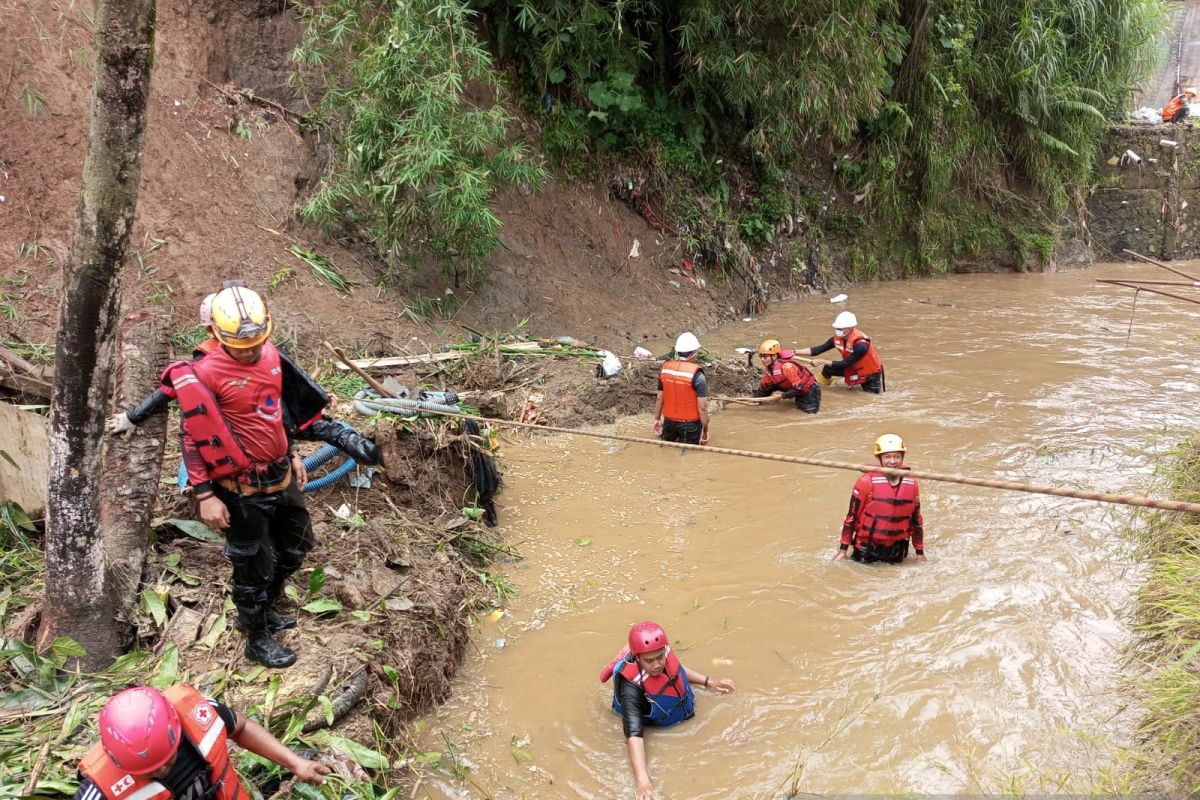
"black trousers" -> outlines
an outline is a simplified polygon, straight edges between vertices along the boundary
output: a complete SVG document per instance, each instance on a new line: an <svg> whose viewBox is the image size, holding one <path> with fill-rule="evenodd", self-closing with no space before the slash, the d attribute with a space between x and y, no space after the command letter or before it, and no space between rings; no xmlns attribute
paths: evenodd
<svg viewBox="0 0 1200 800"><path fill-rule="evenodd" d="M818 414L820 406L822 394L821 387L815 383L808 392L796 395L794 399L796 407L808 414Z"/></svg>
<svg viewBox="0 0 1200 800"><path fill-rule="evenodd" d="M880 394L884 390L883 371L882 370L867 377L861 387L865 391L869 393ZM822 375L827 378L835 376L839 376L844 377L846 369L845 367L835 367L828 365L822 367Z"/></svg>
<svg viewBox="0 0 1200 800"><path fill-rule="evenodd" d="M904 560L907 556L910 541L906 539L889 546L868 545L862 548L856 547L852 548L851 558L855 561L866 563L880 561L890 563L898 563Z"/></svg>
<svg viewBox="0 0 1200 800"><path fill-rule="evenodd" d="M239 495L217 485L213 489L228 508L230 520L224 552L233 566L232 595L242 627L252 631L265 628L267 608L281 595L287 579L300 568L306 555L316 544L310 516L294 478L286 490L273 494Z"/></svg>
<svg viewBox="0 0 1200 800"><path fill-rule="evenodd" d="M700 421L679 421L664 419L661 440L668 442L677 442L693 444L699 444L704 427Z"/></svg>

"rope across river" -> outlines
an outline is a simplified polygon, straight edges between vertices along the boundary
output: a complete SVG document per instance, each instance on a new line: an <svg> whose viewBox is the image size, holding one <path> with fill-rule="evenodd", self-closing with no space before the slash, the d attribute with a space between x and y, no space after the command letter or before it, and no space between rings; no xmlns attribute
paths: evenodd
<svg viewBox="0 0 1200 800"><path fill-rule="evenodd" d="M925 480L1079 499L1122 505L1200 514L1200 503L1158 499L1129 495L1073 489L998 479L979 478L911 469L891 469L878 466L791 455L776 454L730 448L672 442L619 434L588 431L442 411L430 411L425 413L476 421L482 423L578 436L700 451L702 452L860 472L874 472L895 477L911 477Z"/></svg>
<svg viewBox="0 0 1200 800"><path fill-rule="evenodd" d="M481 423L578 436L700 451L710 453L860 472L874 472L894 477L910 477L925 480L1078 499L1122 505L1200 514L1200 503L1159 499L1120 494L1073 489L997 479L978 478L910 469L891 469L878 466L805 457L658 440L612 433L605 433L491 418L451 411L430 409L421 413L471 420ZM385 397L389 396L387 390L365 371L351 363L339 348L325 341L327 348L353 371L361 376L378 392Z"/></svg>

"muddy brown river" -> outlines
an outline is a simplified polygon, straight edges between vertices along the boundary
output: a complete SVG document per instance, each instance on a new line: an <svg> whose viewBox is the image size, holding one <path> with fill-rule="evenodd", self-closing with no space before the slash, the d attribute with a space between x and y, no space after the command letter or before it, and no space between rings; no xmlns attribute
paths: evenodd
<svg viewBox="0 0 1200 800"><path fill-rule="evenodd" d="M1130 741L1137 711L1120 690L1133 596L1142 575L1123 531L1134 517L1130 508L922 481L928 562L894 566L831 562L855 473L566 436L508 440L501 519L525 559L506 568L518 593L499 620L480 619L452 700L420 724L417 742L428 753L441 752L442 768L423 777L415 796L437 798L628 798L634 790L619 718L610 711L611 686L597 679L634 622L651 618L664 625L685 665L737 682L738 692L721 697L699 688L694 720L646 735L650 770L662 798L783 798L795 793L968 793L1007 790L1064 792L1106 787L1118 746ZM1152 267L1113 264L1084 271L1042 275L959 276L853 288L844 306L820 298L777 306L766 316L702 336L705 348L722 353L771 335L800 348L826 339L836 311L853 309L885 359L889 390L880 398L834 385L814 418L782 403L767 408L733 407L713 413L711 445L863 463L876 436L889 431L904 436L914 468L1111 491L1151 491L1154 460L1186 432L1200 426L1195 306L1141 294L1129 336L1132 291L1095 283L1102 276L1173 277ZM649 403L645 415L619 421L618 432L650 436Z"/></svg>

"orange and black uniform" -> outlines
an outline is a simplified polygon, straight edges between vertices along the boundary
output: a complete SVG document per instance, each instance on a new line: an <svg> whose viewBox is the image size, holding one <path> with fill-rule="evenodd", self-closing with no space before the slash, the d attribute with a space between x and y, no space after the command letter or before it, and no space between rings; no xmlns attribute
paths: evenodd
<svg viewBox="0 0 1200 800"><path fill-rule="evenodd" d="M663 394L663 429L661 437L663 441L699 444L703 429L700 413L700 404L708 394L707 382L702 368L694 361L668 360L661 369L657 387Z"/></svg>
<svg viewBox="0 0 1200 800"><path fill-rule="evenodd" d="M1181 121L1188 116L1189 111L1188 106L1188 95L1185 93L1174 96L1162 110L1162 121L1165 123L1176 123Z"/></svg>
<svg viewBox="0 0 1200 800"><path fill-rule="evenodd" d="M866 472L856 481L841 534L840 550L853 547L852 559L865 562L882 561L898 563L907 556L910 539L916 554L923 555L923 522L920 508L919 489L914 478L904 477L895 485L882 473Z"/></svg>
<svg viewBox="0 0 1200 800"><path fill-rule="evenodd" d="M233 565L232 595L242 629L253 632L265 629L268 609L281 595L286 580L300 568L308 551L316 544L310 517L291 469L289 437L285 429L282 396L283 381L280 353L267 341L256 364L242 365L221 348L192 364L195 375L212 393L229 427L252 466L235 477L210 482L208 469L192 437L184 430L183 453L189 481L199 494L211 489L228 508L230 522L226 535L225 553Z"/></svg>
<svg viewBox="0 0 1200 800"><path fill-rule="evenodd" d="M818 414L821 400L821 389L808 369L791 361L777 357L762 377L759 386L753 391L754 396L765 397L780 389L784 398L794 399L796 407L809 414Z"/></svg>
<svg viewBox="0 0 1200 800"><path fill-rule="evenodd" d="M148 800L242 800L249 797L235 775L225 774L217 786L213 773L219 769L224 773L229 766L229 756L225 740L236 727L238 720L235 711L209 698L202 697L190 687L182 685L168 689L168 697L176 707L184 726L184 735L180 743L177 758L168 775L155 780L140 776L126 776L104 753L98 743L80 765L80 782L73 800L127 800L136 796ZM217 730L218 721L223 730ZM171 695L184 695L177 699Z"/></svg>
<svg viewBox="0 0 1200 800"><path fill-rule="evenodd" d="M811 355L816 356L836 348L842 358L822 367L822 375L826 378L838 376L844 377L848 386L861 386L864 391L878 394L885 390L884 369L878 353L870 339L858 329L849 329L845 336L835 336L820 345L809 348Z"/></svg>

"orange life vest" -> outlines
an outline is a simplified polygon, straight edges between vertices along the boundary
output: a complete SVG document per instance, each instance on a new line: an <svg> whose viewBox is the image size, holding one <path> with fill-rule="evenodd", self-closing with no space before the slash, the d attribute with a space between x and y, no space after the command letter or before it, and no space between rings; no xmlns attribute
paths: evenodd
<svg viewBox="0 0 1200 800"><path fill-rule="evenodd" d="M665 419L680 422L700 421L699 401L692 383L695 375L702 370L696 362L672 360L665 363L660 373L660 378L663 388L663 415Z"/></svg>
<svg viewBox="0 0 1200 800"><path fill-rule="evenodd" d="M1171 122L1177 112L1184 107L1186 100L1186 94L1179 94L1170 100L1168 104L1162 109L1162 122Z"/></svg>
<svg viewBox="0 0 1200 800"><path fill-rule="evenodd" d="M853 328L843 337L834 335L833 342L843 360L853 353L855 345L860 341L866 341L868 345L868 350L865 356L847 368L844 378L847 385L854 386L865 383L866 379L882 370L882 362L870 339L863 334L859 329Z"/></svg>
<svg viewBox="0 0 1200 800"><path fill-rule="evenodd" d="M911 537L913 532L911 521L920 495L915 478L903 477L898 485L893 486L886 475L869 471L859 478L854 489L862 503L857 519L854 545L860 549L868 545L888 547Z"/></svg>
<svg viewBox="0 0 1200 800"><path fill-rule="evenodd" d="M182 427L195 444L208 472L208 479L215 480L239 474L248 469L251 463L224 416L214 395L205 383L197 376L190 362L177 362L168 366L162 373L162 391L179 402Z"/></svg>
<svg viewBox="0 0 1200 800"><path fill-rule="evenodd" d="M192 687L184 684L178 684L167 689L164 694L178 712L184 734L210 767L210 780L216 791L212 796L213 800L248 800L248 795L241 783L230 761L227 745L228 732L224 723L211 704ZM170 800L173 796L164 785L143 775L129 775L108 757L101 744L97 743L88 753L79 765L80 772L92 781L107 800Z"/></svg>
<svg viewBox="0 0 1200 800"><path fill-rule="evenodd" d="M201 356L210 354L216 350L220 345L219 341L215 338L209 338L198 344L194 347L193 354L194 359Z"/></svg>
<svg viewBox="0 0 1200 800"><path fill-rule="evenodd" d="M794 388L799 389L802 394L810 391L815 381L813 374L804 366L797 363L789 358L785 360L781 354L766 371L760 382L763 389L780 389L786 391Z"/></svg>

